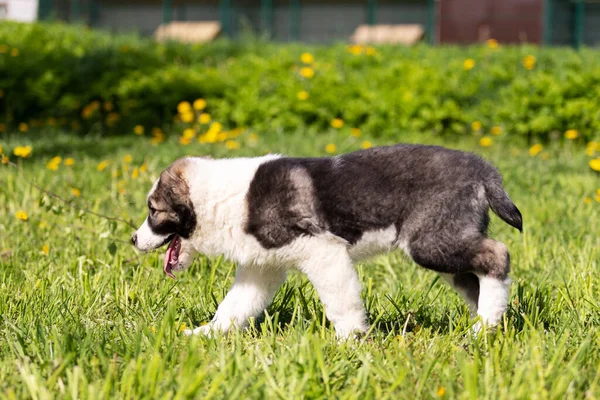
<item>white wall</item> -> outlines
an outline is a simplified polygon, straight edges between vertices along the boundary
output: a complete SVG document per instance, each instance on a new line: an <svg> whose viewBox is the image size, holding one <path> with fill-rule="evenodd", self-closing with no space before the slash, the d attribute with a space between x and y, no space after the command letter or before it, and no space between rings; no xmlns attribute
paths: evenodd
<svg viewBox="0 0 600 400"><path fill-rule="evenodd" d="M31 22L37 20L38 6L38 0L0 0L0 6L5 5L7 8L7 12L6 19L24 22Z"/></svg>

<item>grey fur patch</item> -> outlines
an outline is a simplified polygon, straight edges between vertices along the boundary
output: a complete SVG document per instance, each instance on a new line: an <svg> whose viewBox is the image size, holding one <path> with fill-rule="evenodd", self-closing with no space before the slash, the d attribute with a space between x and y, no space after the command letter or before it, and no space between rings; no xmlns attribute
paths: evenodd
<svg viewBox="0 0 600 400"><path fill-rule="evenodd" d="M326 230L345 240L351 246L359 240L365 232L384 229L392 225L396 227L399 242L406 243L413 260L422 266L441 272L454 273L478 271L492 272L501 275L508 272L508 257L497 246L490 250L486 237L489 221L488 208L492 208L505 221L518 229L522 228L521 214L504 191L500 174L494 167L476 155L435 146L398 144L394 146L371 148L331 158L280 158L266 162L258 168L247 193L248 217L246 232L254 236L264 248L277 248L285 245L302 235L314 235Z"/></svg>

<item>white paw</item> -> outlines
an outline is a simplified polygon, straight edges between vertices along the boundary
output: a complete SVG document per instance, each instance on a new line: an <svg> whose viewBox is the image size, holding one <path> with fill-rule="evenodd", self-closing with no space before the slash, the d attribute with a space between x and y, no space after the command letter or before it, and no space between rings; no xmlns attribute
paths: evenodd
<svg viewBox="0 0 600 400"><path fill-rule="evenodd" d="M192 330L193 329L187 329L182 332L186 336L199 335L203 335L207 337L211 337L212 335L213 330L214 326L212 323L208 323L208 324L198 327Z"/></svg>

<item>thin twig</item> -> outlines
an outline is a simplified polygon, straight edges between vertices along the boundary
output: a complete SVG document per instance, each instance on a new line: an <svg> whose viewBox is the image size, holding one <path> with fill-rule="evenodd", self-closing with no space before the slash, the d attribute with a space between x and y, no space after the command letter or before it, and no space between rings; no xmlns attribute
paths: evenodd
<svg viewBox="0 0 600 400"><path fill-rule="evenodd" d="M93 211L88 208L81 207L75 204L48 190L43 188L33 181L23 178L29 184L41 192L46 194L51 197L60 201L66 205L72 208L95 216L106 220L124 223L133 229L137 229L137 227L128 221L118 217L109 216ZM23 172L18 165L14 163L9 161L8 164L23 174Z"/></svg>

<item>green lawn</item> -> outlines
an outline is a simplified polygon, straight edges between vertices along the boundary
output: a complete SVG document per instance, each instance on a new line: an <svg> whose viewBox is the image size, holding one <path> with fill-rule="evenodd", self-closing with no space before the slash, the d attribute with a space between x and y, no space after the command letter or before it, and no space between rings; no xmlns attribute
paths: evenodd
<svg viewBox="0 0 600 400"><path fill-rule="evenodd" d="M77 138L62 132L14 133L3 137L0 145L22 169L0 165L0 391L2 398L270 398L426 398L551 399L600 397L600 203L595 200L600 181L582 147L570 144L548 148L533 158L524 144L506 144L499 135L491 147L481 148L476 137L451 142L429 136L398 136L397 141L436 143L478 152L496 164L504 175L507 190L524 215L524 231L522 235L493 216L492 235L507 244L512 254L513 284L509 310L502 328L494 335L472 337L468 311L461 299L432 272L419 268L401 254L384 255L358 267L373 328L369 341L339 344L311 285L300 275L294 273L278 293L265 318L249 330L215 338L183 337L181 329L208 322L232 282L235 266L227 260L200 258L174 282L162 273L161 252L144 255L136 252L128 242L133 229L124 223L110 221L78 210L84 208L139 225L145 216L145 196L157 174L173 160L185 154L212 154L218 156L259 155L269 151L297 155L323 155L326 144L335 143L337 153L358 149L365 138L342 137L331 132L316 137L300 133L258 135L257 142L243 135L240 149L230 151L222 144L181 146L175 137L155 147L147 137L107 138ZM19 160L11 154L15 146L32 144L31 157ZM68 206L34 188L31 180L72 203ZM54 156L63 157L56 172L46 167ZM27 212L27 222L15 217L18 211ZM104 160L110 161L103 171L96 168ZM66 158L73 157L75 165L65 166Z"/></svg>

